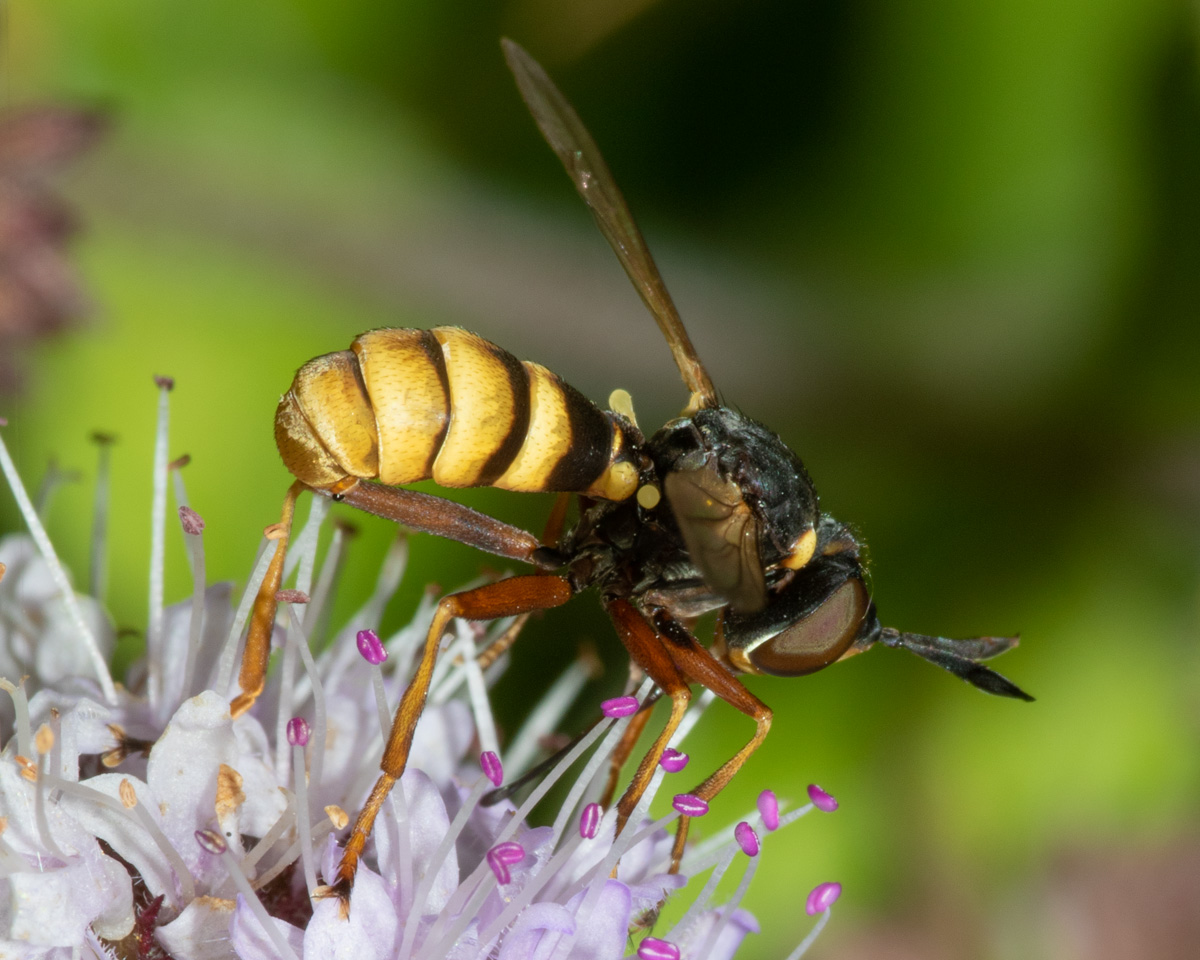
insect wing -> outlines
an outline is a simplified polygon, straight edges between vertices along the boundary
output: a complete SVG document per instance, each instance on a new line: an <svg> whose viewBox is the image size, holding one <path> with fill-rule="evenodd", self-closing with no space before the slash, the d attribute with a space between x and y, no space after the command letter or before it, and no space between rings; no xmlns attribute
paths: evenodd
<svg viewBox="0 0 1200 960"><path fill-rule="evenodd" d="M694 470L673 471L665 477L664 488L690 557L700 572L707 586L724 598L736 612L749 613L762 609L766 601L765 581L759 553L759 524L733 484L720 478L712 468L704 467Z"/></svg>
<svg viewBox="0 0 1200 960"><path fill-rule="evenodd" d="M542 134L562 162L571 179L665 337L685 383L692 394L691 408L717 407L715 388L696 352L639 229L596 144L571 105L542 68L521 46L506 38L501 41L504 54L521 93Z"/></svg>

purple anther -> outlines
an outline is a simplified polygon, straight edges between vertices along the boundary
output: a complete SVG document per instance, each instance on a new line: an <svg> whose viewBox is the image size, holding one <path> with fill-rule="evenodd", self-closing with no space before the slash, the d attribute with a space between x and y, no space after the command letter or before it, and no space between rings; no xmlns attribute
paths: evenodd
<svg viewBox="0 0 1200 960"><path fill-rule="evenodd" d="M740 821L734 829L734 836L742 851L749 857L756 857L760 850L760 842L756 833L747 821Z"/></svg>
<svg viewBox="0 0 1200 960"><path fill-rule="evenodd" d="M833 812L837 810L839 805L837 800L830 794L816 784L809 784L807 788L807 792L811 802L820 810L826 812Z"/></svg>
<svg viewBox="0 0 1200 960"><path fill-rule="evenodd" d="M686 766L690 759L688 755L668 746L663 752L659 761L662 768L669 773L676 773L682 771Z"/></svg>
<svg viewBox="0 0 1200 960"><path fill-rule="evenodd" d="M203 531L205 524L199 514L187 506L181 506L177 509L184 532L193 536L198 535Z"/></svg>
<svg viewBox="0 0 1200 960"><path fill-rule="evenodd" d="M6 427L8 424L8 420L4 417L0 417L0 427Z"/></svg>
<svg viewBox="0 0 1200 960"><path fill-rule="evenodd" d="M173 390L174 386L174 381L173 377L156 375L153 377L155 385L161 389L168 391Z"/></svg>
<svg viewBox="0 0 1200 960"><path fill-rule="evenodd" d="M601 708L604 716L617 718L629 716L637 712L639 708L639 702L633 696L623 696L602 701Z"/></svg>
<svg viewBox="0 0 1200 960"><path fill-rule="evenodd" d="M202 848L211 854L219 856L225 852L227 848L226 841L222 835L210 829L201 829L194 832L195 839Z"/></svg>
<svg viewBox="0 0 1200 960"><path fill-rule="evenodd" d="M808 915L813 916L826 912L838 899L842 891L841 883L834 882L826 882L814 887L807 897L806 904L806 911Z"/></svg>
<svg viewBox="0 0 1200 960"><path fill-rule="evenodd" d="M508 865L520 863L526 855L523 846L517 841L508 841L495 845L489 852L489 856L495 857L499 862Z"/></svg>
<svg viewBox="0 0 1200 960"><path fill-rule="evenodd" d="M189 465L192 459L190 454L185 453L168 463L168 470L173 471L178 471L183 469Z"/></svg>
<svg viewBox="0 0 1200 960"><path fill-rule="evenodd" d="M290 719L286 725L286 732L288 741L290 745L303 747L307 745L310 738L310 726L303 717L297 716Z"/></svg>
<svg viewBox="0 0 1200 960"><path fill-rule="evenodd" d="M480 766L482 771L497 788L502 784L504 775L501 760L494 751L484 751L480 756Z"/></svg>
<svg viewBox="0 0 1200 960"><path fill-rule="evenodd" d="M585 839L593 839L597 834L602 817L602 809L600 804L593 802L586 805L582 812L579 829L581 837Z"/></svg>
<svg viewBox="0 0 1200 960"><path fill-rule="evenodd" d="M292 589L283 589L277 591L275 595L276 600L281 603L294 604L307 604L310 599L309 595L304 591Z"/></svg>
<svg viewBox="0 0 1200 960"><path fill-rule="evenodd" d="M640 960L680 960L680 949L670 941L648 936L641 941L637 950L637 955Z"/></svg>
<svg viewBox="0 0 1200 960"><path fill-rule="evenodd" d="M773 831L779 828L779 810L777 797L772 790L766 789L761 792L757 799L757 807L764 824L769 831Z"/></svg>
<svg viewBox="0 0 1200 960"><path fill-rule="evenodd" d="M694 795L685 793L676 795L673 799L672 807L682 815L690 817L701 817L709 811L709 803Z"/></svg>
<svg viewBox="0 0 1200 960"><path fill-rule="evenodd" d="M486 854L486 860L498 883L502 885L506 885L511 882L511 875L507 866L490 851Z"/></svg>
<svg viewBox="0 0 1200 960"><path fill-rule="evenodd" d="M387 659L388 655L377 633L369 628L357 632L356 638L358 651L365 660L373 666L381 664Z"/></svg>

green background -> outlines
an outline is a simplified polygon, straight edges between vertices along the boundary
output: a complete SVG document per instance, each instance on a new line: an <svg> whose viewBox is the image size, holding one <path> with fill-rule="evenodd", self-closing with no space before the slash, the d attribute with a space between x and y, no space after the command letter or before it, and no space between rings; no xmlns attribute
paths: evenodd
<svg viewBox="0 0 1200 960"><path fill-rule="evenodd" d="M73 168L64 186L87 226L73 252L97 307L88 323L26 355L26 391L3 400L6 436L30 485L52 457L85 476L54 499L50 533L84 583L94 457L85 437L95 428L116 432L109 603L120 626L145 627L154 374L173 375L172 455L193 455L185 474L193 506L205 517L210 576L244 580L263 526L274 519L288 480L270 439L273 406L299 364L371 327L458 323L552 368L599 402L615 387L630 388L644 428L674 415L685 398L667 350L520 103L496 43L509 33L546 64L585 118L639 218L701 353L727 401L775 428L803 457L830 512L857 525L869 545L874 595L885 624L953 636L1021 632L1023 644L996 666L1039 698L1031 705L985 697L906 654L882 649L808 679L750 681L777 713L771 738L715 806L713 819L734 821L764 785L795 799L815 780L839 796L843 809L772 836L747 903L764 926L743 956L782 957L810 926L800 907L816 882L841 879L846 894L814 956L883 957L881 945L919 944L913 956L1099 956L1077 945L1126 929L1149 957L1197 924L1197 897L1149 910L1165 894L1128 879L1151 863L1200 876L1195 844L1198 783L1197 522L1200 517L1200 107L1195 6L1170 0L1000 0L996 3L675 0L436 2L14 0L5 7L3 97L11 105L50 97L107 106L116 121L108 140ZM508 729L584 641L596 643L611 670L589 697L621 686L623 655L589 597L547 617L520 647L497 706ZM402 623L427 581L453 586L494 563L463 547L416 538L409 581L387 615ZM691 743L692 770L711 770L751 734L750 722L718 704ZM390 530L363 518L338 606L344 617L367 590ZM460 499L538 530L547 500L482 490ZM182 544L168 539L168 601L190 590ZM5 529L19 524L6 496L0 514Z"/></svg>

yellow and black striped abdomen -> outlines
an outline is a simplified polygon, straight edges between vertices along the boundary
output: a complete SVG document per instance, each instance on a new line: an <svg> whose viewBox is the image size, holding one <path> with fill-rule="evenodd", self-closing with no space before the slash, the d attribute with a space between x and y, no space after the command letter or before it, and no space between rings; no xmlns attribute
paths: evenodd
<svg viewBox="0 0 1200 960"><path fill-rule="evenodd" d="M345 490L357 479L375 479L395 485L431 478L446 487L494 486L515 491L570 491L619 501L633 494L638 483L632 444L620 422L541 365L520 361L498 346L458 327L426 329L380 329L363 334L354 341L352 349L319 357L302 366L276 411L276 440L285 465L299 480L319 489Z"/></svg>

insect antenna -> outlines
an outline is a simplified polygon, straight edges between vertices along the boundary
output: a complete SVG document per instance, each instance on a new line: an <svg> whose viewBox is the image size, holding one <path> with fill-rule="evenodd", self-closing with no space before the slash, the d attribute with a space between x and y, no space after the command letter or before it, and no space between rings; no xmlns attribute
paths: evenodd
<svg viewBox="0 0 1200 960"><path fill-rule="evenodd" d="M878 640L886 646L903 648L955 675L987 693L1031 702L1035 699L1003 676L978 662L999 655L1017 644L1018 637L1002 638L993 637L958 640L901 632L891 628L884 628Z"/></svg>

